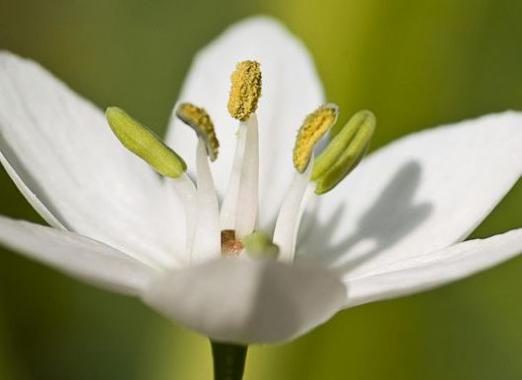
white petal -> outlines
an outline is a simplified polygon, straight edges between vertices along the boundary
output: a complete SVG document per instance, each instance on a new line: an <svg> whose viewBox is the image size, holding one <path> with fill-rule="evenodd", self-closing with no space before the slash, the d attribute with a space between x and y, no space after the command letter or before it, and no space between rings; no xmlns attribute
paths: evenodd
<svg viewBox="0 0 522 380"><path fill-rule="evenodd" d="M171 260L169 252L172 248L170 237L174 223L164 205L165 189L151 169L124 149L110 132L102 112L78 96L38 65L30 61L19 58L7 52L0 52L0 147L2 163L21 191L47 222L56 227L66 228L156 262L167 263Z"/></svg>
<svg viewBox="0 0 522 380"><path fill-rule="evenodd" d="M56 229L27 222L14 220L0 216L0 244L19 252L26 256L54 267L66 273L103 288L126 294L137 295L146 285L153 275L157 274L157 271L125 254L101 243L71 232Z"/></svg>
<svg viewBox="0 0 522 380"><path fill-rule="evenodd" d="M274 261L257 261L232 258L223 259L178 271L174 271L154 280L145 295L146 302L164 315L216 340L241 343L264 343L285 341L300 335L330 318L346 300L346 289L333 273L319 267L304 265L289 265Z"/></svg>
<svg viewBox="0 0 522 380"><path fill-rule="evenodd" d="M303 252L318 253L321 259L342 267L355 275L383 267L398 260L419 256L448 246L467 237L514 185L522 173L522 113L506 112L417 133L397 141L371 155L338 188L324 196L316 218L301 246Z"/></svg>
<svg viewBox="0 0 522 380"><path fill-rule="evenodd" d="M260 62L263 76L263 89L257 113L260 131L260 201L261 207L259 216L261 226L265 227L275 222L276 211L293 176L293 169L291 155L296 132L306 115L323 102L322 88L312 61L304 46L280 24L270 18L256 17L241 22L232 26L197 55L181 92L180 101L189 101L206 108L216 125L218 138L221 144L219 157L213 168L215 175L217 189L223 196L232 166L235 144L236 122L228 115L227 104L230 87L230 75L239 61L253 59ZM196 140L191 131L185 127L173 117L168 136L168 142L187 159L190 167L194 168L194 149Z"/></svg>
<svg viewBox="0 0 522 380"><path fill-rule="evenodd" d="M412 294L446 284L466 277L494 266L522 253L522 229L518 229L483 240L478 239L459 243L451 247L427 254L402 260L380 271L358 277L348 275L345 279L348 289L348 302L347 307L369 302Z"/></svg>

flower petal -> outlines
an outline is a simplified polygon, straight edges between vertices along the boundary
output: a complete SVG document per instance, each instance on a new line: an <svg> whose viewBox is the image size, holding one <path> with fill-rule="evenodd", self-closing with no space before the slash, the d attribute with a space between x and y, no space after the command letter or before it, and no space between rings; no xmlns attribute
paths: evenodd
<svg viewBox="0 0 522 380"><path fill-rule="evenodd" d="M346 290L337 277L331 272L317 266L310 266L303 263L296 265L289 265L274 261L258 261L229 258L211 262L179 271L172 271L154 280L145 294L145 302L165 315L186 325L216 340L240 343L264 343L285 341L297 337L330 318L346 300Z"/></svg>
<svg viewBox="0 0 522 380"><path fill-rule="evenodd" d="M422 255L448 246L467 237L513 186L522 175L522 113L506 112L417 133L399 140L371 155L335 190L325 195L311 228L304 232L308 237L301 242L302 251L320 253L320 258L341 267L355 275L382 268L399 260Z"/></svg>
<svg viewBox="0 0 522 380"><path fill-rule="evenodd" d="M158 273L154 269L106 245L74 233L22 221L18 221L0 216L0 244L19 252L31 258L54 267L66 273L100 287L125 294L136 295L140 293L152 276Z"/></svg>
<svg viewBox="0 0 522 380"><path fill-rule="evenodd" d="M494 236L483 240L479 239L462 242L448 248L419 256L402 260L380 271L358 277L348 275L345 279L348 289L348 307L379 300L392 298L412 294L439 286L458 280L487 269L522 253L522 229L517 229L503 234Z"/></svg>
<svg viewBox="0 0 522 380"><path fill-rule="evenodd" d="M172 259L168 252L172 247L171 236L174 223L164 204L166 190L160 181L146 165L125 150L111 133L103 114L92 105L78 96L38 65L30 61L19 58L8 52L0 52L0 147L2 163L21 191L45 220L53 226L77 232L154 262L169 263Z"/></svg>
<svg viewBox="0 0 522 380"><path fill-rule="evenodd" d="M260 130L260 201L261 207L259 216L261 226L266 227L275 222L276 213L283 196L289 185L294 171L291 158L292 148L297 130L307 114L323 102L323 94L321 85L312 61L304 46L280 24L274 20L264 17L255 17L240 22L232 26L200 52L196 57L187 78L180 96L180 101L188 101L206 108L215 123L220 144L220 155L213 168L218 191L222 196L225 191L233 160L237 122L228 115L227 103L230 86L230 75L239 61L254 59L261 63L263 79L263 89L257 112ZM194 169L196 140L192 132L185 127L173 115L167 141L186 159L190 168Z"/></svg>

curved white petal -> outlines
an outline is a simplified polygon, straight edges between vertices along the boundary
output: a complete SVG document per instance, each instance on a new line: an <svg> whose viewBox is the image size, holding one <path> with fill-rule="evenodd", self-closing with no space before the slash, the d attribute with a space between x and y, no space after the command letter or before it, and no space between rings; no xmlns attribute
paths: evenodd
<svg viewBox="0 0 522 380"><path fill-rule="evenodd" d="M167 264L172 260L170 251L173 247L171 230L175 224L165 205L165 188L150 169L124 149L110 131L102 112L78 96L34 62L19 58L9 52L0 52L0 160L23 194L48 223L56 227L72 230L154 262Z"/></svg>
<svg viewBox="0 0 522 380"><path fill-rule="evenodd" d="M144 297L146 302L163 314L216 340L241 343L264 343L285 341L297 337L330 318L346 300L346 289L333 273L317 266L300 265L289 265L274 261L257 261L232 258L219 260L178 271L173 271L153 280Z"/></svg>
<svg viewBox="0 0 522 380"><path fill-rule="evenodd" d="M522 113L506 112L412 134L397 141L371 155L335 190L325 195L315 219L301 243L301 251L317 253L318 257L355 275L382 268L399 260L422 255L448 246L467 237L513 186L522 175Z"/></svg>
<svg viewBox="0 0 522 380"><path fill-rule="evenodd" d="M216 125L217 133L221 145L219 158L213 166L218 191L222 196L225 191L233 160L237 122L228 115L227 104L230 87L230 75L239 61L253 59L261 63L263 82L262 96L259 102L258 111L260 142L260 209L259 220L262 227L269 228L274 223L277 209L294 173L291 157L296 132L306 115L323 102L322 88L312 61L304 46L280 24L274 20L264 17L257 17L242 21L230 27L196 56L180 96L180 101L189 101L206 108ZM173 117L168 135L168 142L186 159L190 168L194 168L194 151L196 140L192 132Z"/></svg>
<svg viewBox="0 0 522 380"><path fill-rule="evenodd" d="M347 275L345 279L348 289L348 300L347 307L379 300L392 298L412 294L446 284L466 277L494 266L522 253L522 229L518 229L483 240L479 239L462 242L448 248L427 254L402 260L379 271L358 277Z"/></svg>
<svg viewBox="0 0 522 380"><path fill-rule="evenodd" d="M138 261L127 255L108 246L75 233L56 229L27 222L14 220L0 216L0 244L31 258L56 268L68 274L97 286L124 294L136 295L140 293L153 276L157 274L156 270L143 263Z"/></svg>

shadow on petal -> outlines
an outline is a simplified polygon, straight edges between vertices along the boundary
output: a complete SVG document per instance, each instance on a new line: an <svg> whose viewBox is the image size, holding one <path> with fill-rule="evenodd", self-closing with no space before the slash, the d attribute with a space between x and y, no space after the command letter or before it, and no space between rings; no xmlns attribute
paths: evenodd
<svg viewBox="0 0 522 380"><path fill-rule="evenodd" d="M239 343L274 343L287 341L303 334L332 317L347 302L347 291L338 274L319 265L312 265L305 263L290 265L271 260L243 260L239 258L228 258L214 261L180 270L169 272L152 282L144 297L146 303L166 316L183 324L217 341Z"/></svg>
<svg viewBox="0 0 522 380"><path fill-rule="evenodd" d="M392 247L411 233L429 216L433 208L432 203L415 201L415 196L422 178L421 166L415 161L408 161L400 167L374 203L356 222L356 230L352 233L347 234L346 239L332 245L332 237L338 228L343 228L339 222L345 218L345 213L349 212L349 203L342 204L331 216L327 222L321 224L313 219L306 229L306 238L302 239L298 248L299 255L315 257L343 273L352 271L377 255L382 251ZM306 219L314 216L305 214ZM321 201L327 202L328 198Z"/></svg>

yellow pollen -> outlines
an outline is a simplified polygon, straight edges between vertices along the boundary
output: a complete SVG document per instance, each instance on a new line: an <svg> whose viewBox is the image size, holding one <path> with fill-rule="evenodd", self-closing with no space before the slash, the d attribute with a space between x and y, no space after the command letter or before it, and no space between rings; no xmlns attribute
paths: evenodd
<svg viewBox="0 0 522 380"><path fill-rule="evenodd" d="M258 101L261 95L261 91L262 77L259 62L249 60L238 63L234 71L231 76L231 87L228 104L228 111L232 117L241 121L246 121L257 108Z"/></svg>
<svg viewBox="0 0 522 380"><path fill-rule="evenodd" d="M293 153L293 161L295 169L300 173L304 172L310 160L314 147L325 134L336 122L338 114L338 107L334 104L327 104L322 106L307 116L298 132Z"/></svg>
<svg viewBox="0 0 522 380"><path fill-rule="evenodd" d="M190 103L181 103L176 110L176 116L186 124L195 130L196 134L200 137L204 139L206 147L207 153L211 161L215 161L217 157L219 148L219 142L217 138L212 120L205 110Z"/></svg>

